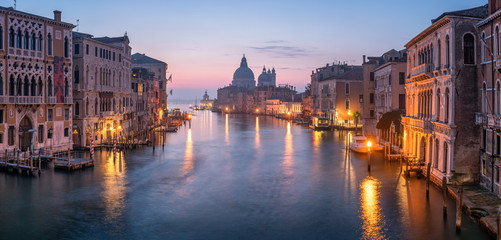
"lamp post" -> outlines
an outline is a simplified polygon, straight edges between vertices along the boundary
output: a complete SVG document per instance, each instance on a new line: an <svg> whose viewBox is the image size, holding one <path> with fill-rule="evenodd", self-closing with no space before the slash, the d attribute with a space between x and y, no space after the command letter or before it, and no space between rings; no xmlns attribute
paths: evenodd
<svg viewBox="0 0 501 240"><path fill-rule="evenodd" d="M352 114L350 109L348 112L348 122L349 128L351 126L350 119L350 118Z"/></svg>
<svg viewBox="0 0 501 240"><path fill-rule="evenodd" d="M369 139L366 144L368 148L368 170L370 173L371 169L371 149L372 143Z"/></svg>
<svg viewBox="0 0 501 240"><path fill-rule="evenodd" d="M289 110L287 113L288 119L289 121L291 117L289 116L291 116L291 112Z"/></svg>

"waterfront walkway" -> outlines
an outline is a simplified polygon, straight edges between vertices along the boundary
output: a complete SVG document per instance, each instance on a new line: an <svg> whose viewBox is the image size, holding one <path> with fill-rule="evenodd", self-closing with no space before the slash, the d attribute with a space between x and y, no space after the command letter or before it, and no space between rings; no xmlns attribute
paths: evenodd
<svg viewBox="0 0 501 240"><path fill-rule="evenodd" d="M498 232L497 221L497 217L500 212L501 206L501 199L489 191L485 189L475 185L469 186L463 186L463 207L467 210L468 214L479 222L483 228L487 230L491 236L496 237ZM454 196L452 197L457 198L458 186L449 186L449 192Z"/></svg>

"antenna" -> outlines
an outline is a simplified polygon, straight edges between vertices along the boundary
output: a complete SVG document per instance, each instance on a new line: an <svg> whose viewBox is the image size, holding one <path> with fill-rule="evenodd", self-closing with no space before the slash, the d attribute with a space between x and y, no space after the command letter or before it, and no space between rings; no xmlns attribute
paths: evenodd
<svg viewBox="0 0 501 240"><path fill-rule="evenodd" d="M77 32L79 32L79 19L76 20L77 24L76 26L77 28Z"/></svg>
<svg viewBox="0 0 501 240"><path fill-rule="evenodd" d="M14 10L16 10L17 0L14 0Z"/></svg>

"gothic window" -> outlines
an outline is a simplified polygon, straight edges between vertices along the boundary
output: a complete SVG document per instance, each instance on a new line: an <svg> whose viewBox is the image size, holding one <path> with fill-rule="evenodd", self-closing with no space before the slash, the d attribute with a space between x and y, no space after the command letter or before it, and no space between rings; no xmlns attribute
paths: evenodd
<svg viewBox="0 0 501 240"><path fill-rule="evenodd" d="M0 76L0 96L3 95L4 95L4 85L2 76Z"/></svg>
<svg viewBox="0 0 501 240"><path fill-rule="evenodd" d="M440 95L440 89L437 89L436 98L436 121L440 121L440 105L441 103L440 98L441 100Z"/></svg>
<svg viewBox="0 0 501 240"><path fill-rule="evenodd" d="M474 44L474 38L472 34L468 33L469 34L464 35L463 41L464 53L464 64L473 64L475 63Z"/></svg>
<svg viewBox="0 0 501 240"><path fill-rule="evenodd" d="M95 102L95 106L94 111L95 109L95 115L98 115L98 100L96 97Z"/></svg>
<svg viewBox="0 0 501 240"><path fill-rule="evenodd" d="M50 96L53 96L53 86L52 81L50 77L48 77L48 82L47 80L48 84L47 94L50 98Z"/></svg>
<svg viewBox="0 0 501 240"><path fill-rule="evenodd" d="M15 45L15 33L13 28L11 27L9 30L9 47L14 47Z"/></svg>
<svg viewBox="0 0 501 240"><path fill-rule="evenodd" d="M30 44L29 38L29 34L27 30L25 30L24 35L24 49L29 49L29 42Z"/></svg>
<svg viewBox="0 0 501 240"><path fill-rule="evenodd" d="M69 84L67 78L65 78L64 87L64 93L65 97L68 97L69 95Z"/></svg>
<svg viewBox="0 0 501 240"><path fill-rule="evenodd" d="M32 77L31 82L31 96L36 96L37 91L36 90L37 85L36 81L34 77Z"/></svg>
<svg viewBox="0 0 501 240"><path fill-rule="evenodd" d="M22 33L20 28L19 27L17 32L16 47L18 48L22 48Z"/></svg>
<svg viewBox="0 0 501 240"><path fill-rule="evenodd" d="M9 85L9 95L11 96L15 96L15 89L14 76L12 75L10 76Z"/></svg>
<svg viewBox="0 0 501 240"><path fill-rule="evenodd" d="M449 123L450 118L449 101L449 89L447 88L445 92L445 101L444 99L445 108L444 115L445 119L445 123Z"/></svg>
<svg viewBox="0 0 501 240"><path fill-rule="evenodd" d="M36 36L34 32L32 32L31 45L31 50L36 50Z"/></svg>
<svg viewBox="0 0 501 240"><path fill-rule="evenodd" d="M38 51L42 51L42 49L43 37L41 33L39 33L37 48Z"/></svg>
<svg viewBox="0 0 501 240"><path fill-rule="evenodd" d="M22 96L22 81L20 76L18 76L17 81L17 96Z"/></svg>
<svg viewBox="0 0 501 240"><path fill-rule="evenodd" d="M485 32L482 32L481 36L481 40L482 44L480 45L482 46L481 49L481 61L484 62L486 61L486 39Z"/></svg>
<svg viewBox="0 0 501 240"><path fill-rule="evenodd" d="M445 45L446 51L445 49L446 59L446 63L447 67L450 67L450 42L448 34L446 37L445 43L446 47ZM484 35L484 40L485 38L485 33Z"/></svg>
<svg viewBox="0 0 501 240"><path fill-rule="evenodd" d="M434 168L438 168L439 156L439 140L437 139L435 139L435 158L433 162L433 166Z"/></svg>
<svg viewBox="0 0 501 240"><path fill-rule="evenodd" d="M52 37L50 33L49 33L47 37L47 53L48 55L52 55L53 44L52 43Z"/></svg>
<svg viewBox="0 0 501 240"><path fill-rule="evenodd" d="M3 28L4 27L0 26L0 49L3 49L4 48L3 43L4 45L3 32Z"/></svg>
<svg viewBox="0 0 501 240"><path fill-rule="evenodd" d="M448 146L447 142L444 141L443 154L444 158L443 159L443 172L446 173L447 171L448 150Z"/></svg>
<svg viewBox="0 0 501 240"><path fill-rule="evenodd" d="M441 63L441 58L442 56L441 51L442 53L441 45L441 41L442 40L438 39L437 48L438 46L437 52L438 50L437 59L437 66L440 70L441 66L442 68Z"/></svg>
<svg viewBox="0 0 501 240"><path fill-rule="evenodd" d="M498 56L499 56L500 52L499 45L500 42L499 37L499 26L496 26L494 40L495 41L494 44L495 55Z"/></svg>
<svg viewBox="0 0 501 240"><path fill-rule="evenodd" d="M29 96L29 89L30 91L29 87L30 87L29 81L27 75L24 80L24 96Z"/></svg>
<svg viewBox="0 0 501 240"><path fill-rule="evenodd" d="M41 96L42 96L43 84L41 77L39 77L38 84L38 94L36 95Z"/></svg>
<svg viewBox="0 0 501 240"><path fill-rule="evenodd" d="M67 37L65 37L64 42L64 56L65 58L69 58L69 41Z"/></svg>

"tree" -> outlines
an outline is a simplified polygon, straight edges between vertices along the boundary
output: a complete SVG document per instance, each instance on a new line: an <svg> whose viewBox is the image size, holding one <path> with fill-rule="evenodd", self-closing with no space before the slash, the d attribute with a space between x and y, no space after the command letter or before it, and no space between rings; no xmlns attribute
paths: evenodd
<svg viewBox="0 0 501 240"><path fill-rule="evenodd" d="M311 96L311 83L308 83L305 87L305 92L306 96Z"/></svg>

